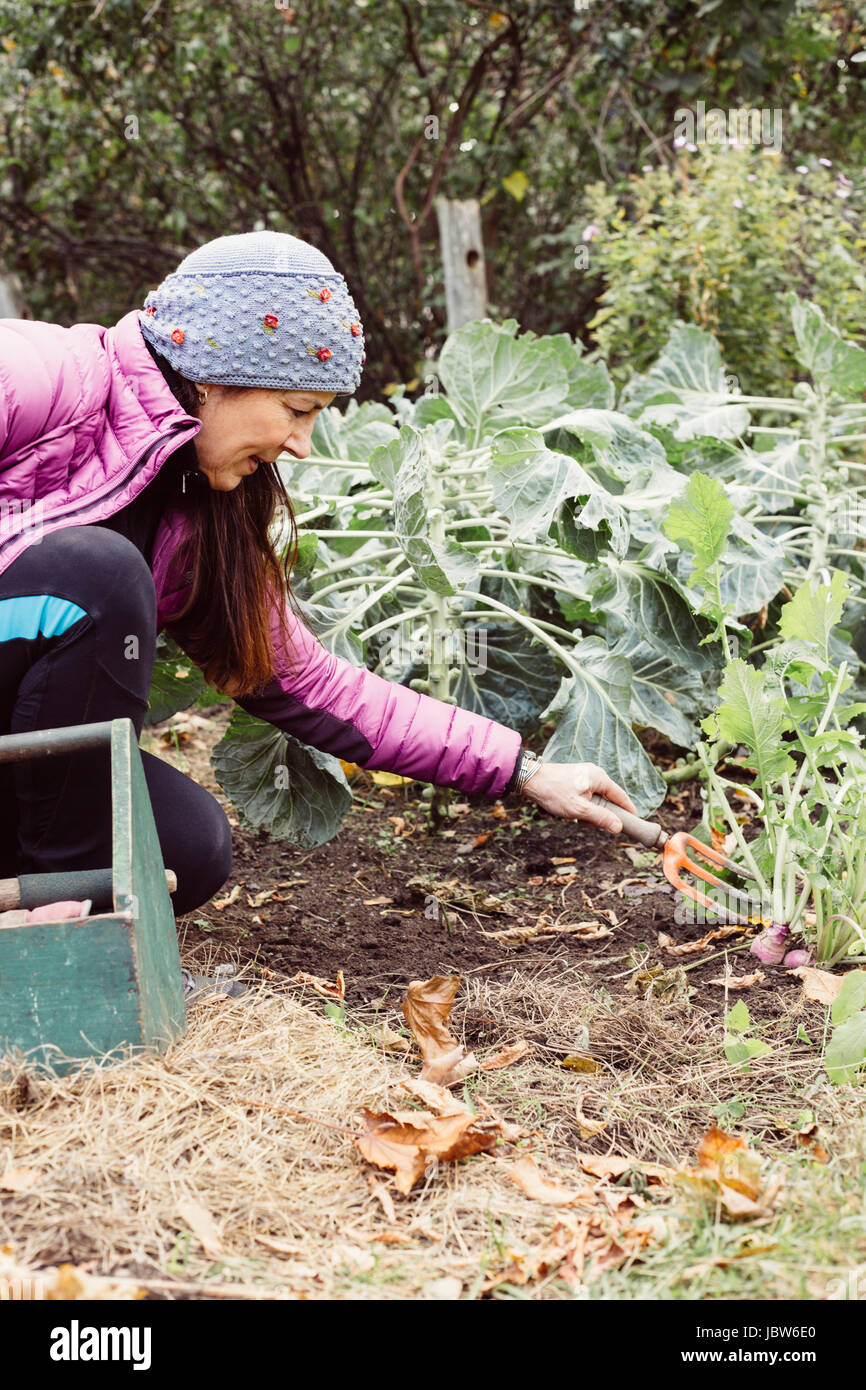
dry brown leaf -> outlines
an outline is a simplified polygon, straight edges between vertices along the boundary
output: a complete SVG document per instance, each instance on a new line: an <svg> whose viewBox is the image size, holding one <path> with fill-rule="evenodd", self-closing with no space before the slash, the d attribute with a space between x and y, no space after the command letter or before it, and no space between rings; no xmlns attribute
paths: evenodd
<svg viewBox="0 0 866 1390"><path fill-rule="evenodd" d="M668 1166L615 1155L603 1156L578 1154L576 1156L582 1170L600 1178L621 1176L629 1170L638 1171L650 1179L667 1181L676 1171Z"/></svg>
<svg viewBox="0 0 866 1390"><path fill-rule="evenodd" d="M531 1045L526 1039L520 1039L507 1045L499 1052L483 1061L480 1065L482 1070L492 1070L506 1067L511 1065L525 1056L533 1050Z"/></svg>
<svg viewBox="0 0 866 1390"><path fill-rule="evenodd" d="M811 1157L820 1163L825 1164L829 1162L829 1155L826 1149L818 1140L818 1127L816 1122L802 1127L797 1134L797 1143L808 1150Z"/></svg>
<svg viewBox="0 0 866 1390"><path fill-rule="evenodd" d="M386 1023L382 1027L377 1037L378 1043L394 1051L406 1053L411 1051L411 1045L408 1039L399 1034Z"/></svg>
<svg viewBox="0 0 866 1390"><path fill-rule="evenodd" d="M699 1169L685 1169L677 1172L674 1181L677 1186L712 1205L720 1205L728 1215L737 1219L767 1215L775 1204L780 1190L781 1178L775 1178L765 1185L760 1177L761 1155L749 1148L741 1137L729 1135L714 1125L703 1138L698 1150Z"/></svg>
<svg viewBox="0 0 866 1390"><path fill-rule="evenodd" d="M368 906L380 906L393 904L394 900L392 897L386 896L379 896L367 900L363 900L363 905Z"/></svg>
<svg viewBox="0 0 866 1390"><path fill-rule="evenodd" d="M479 1067L474 1053L467 1053L462 1045L458 1044L452 1051L426 1061L420 1074L421 1079L443 1086L449 1086L457 1083Z"/></svg>
<svg viewBox="0 0 866 1390"><path fill-rule="evenodd" d="M595 1202L596 1198L595 1190L591 1187L579 1190L567 1188L544 1177L533 1158L528 1155L511 1164L508 1173L509 1178L531 1199L559 1206L565 1206L577 1203Z"/></svg>
<svg viewBox="0 0 866 1390"><path fill-rule="evenodd" d="M331 982L323 978L299 970L293 978L293 983L309 985L318 993L327 998L342 1001L345 996L345 984L342 969L337 974L337 982Z"/></svg>
<svg viewBox="0 0 866 1390"><path fill-rule="evenodd" d="M804 996L808 999L827 1005L832 1004L838 995L844 979L844 975L836 975L816 967L800 966L787 972L798 977L803 983Z"/></svg>
<svg viewBox="0 0 866 1390"><path fill-rule="evenodd" d="M271 888L252 894L247 893L247 902L250 907L257 908L261 906L272 899L277 892L277 888Z"/></svg>
<svg viewBox="0 0 866 1390"><path fill-rule="evenodd" d="M658 932L658 945L669 954L678 955L685 955L699 953L714 941L741 934L749 928L745 925L730 925L719 928L713 929L704 934L699 940L678 943L670 936L663 932Z"/></svg>
<svg viewBox="0 0 866 1390"><path fill-rule="evenodd" d="M601 1132L606 1128L606 1121L602 1120L592 1120L584 1115L580 1101L578 1101L575 1114L581 1134L582 1139L589 1139Z"/></svg>
<svg viewBox="0 0 866 1390"><path fill-rule="evenodd" d="M217 910L222 910L236 901L240 894L242 885L237 883L232 889L228 895L222 898L216 898L212 900L211 906Z"/></svg>
<svg viewBox="0 0 866 1390"><path fill-rule="evenodd" d="M736 990L747 989L764 980L765 976L762 971L758 970L750 974L738 977L732 975L726 976L714 977L707 982L710 984L726 987L730 990Z"/></svg>
<svg viewBox="0 0 866 1390"><path fill-rule="evenodd" d="M571 1054L562 1059L562 1065L569 1069L588 1074L594 1074L602 1071L602 1064L591 1058L584 1057L577 1054Z"/></svg>
<svg viewBox="0 0 866 1390"><path fill-rule="evenodd" d="M395 1171L395 1184L400 1192L408 1193L424 1172L430 1160L453 1161L480 1152L488 1152L495 1146L495 1135L484 1133L474 1128L475 1118L471 1113L424 1118L423 1112L412 1112L413 1123L388 1113L374 1113L365 1108L360 1112L368 1132L354 1141L364 1157L377 1166Z"/></svg>
<svg viewBox="0 0 866 1390"><path fill-rule="evenodd" d="M19 1192L27 1190L38 1180L39 1172L36 1168L7 1168L0 1178L0 1190L11 1192Z"/></svg>
<svg viewBox="0 0 866 1390"><path fill-rule="evenodd" d="M420 1078L406 1078L401 1083L402 1088L433 1110L443 1115L473 1114L464 1103L453 1096L445 1087L419 1077Z"/></svg>
<svg viewBox="0 0 866 1390"><path fill-rule="evenodd" d="M186 1198L177 1203L176 1210L181 1219L199 1240L208 1255L218 1256L224 1253L223 1246L215 1223L210 1213L198 1202L191 1198Z"/></svg>
<svg viewBox="0 0 866 1390"><path fill-rule="evenodd" d="M459 1045L447 1028L454 999L460 984L460 975L453 974L446 976L435 976L425 981L411 981L402 1005L402 1011L425 1062L453 1052Z"/></svg>

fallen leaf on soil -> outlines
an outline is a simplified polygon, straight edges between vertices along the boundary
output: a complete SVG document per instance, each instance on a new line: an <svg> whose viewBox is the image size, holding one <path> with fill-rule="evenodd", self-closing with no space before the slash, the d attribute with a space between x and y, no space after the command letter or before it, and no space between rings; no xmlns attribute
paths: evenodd
<svg viewBox="0 0 866 1390"><path fill-rule="evenodd" d="M177 1203L176 1210L181 1219L198 1239L207 1253L212 1256L218 1256L224 1253L222 1243L215 1223L210 1213L199 1203L193 1199L186 1198Z"/></svg>
<svg viewBox="0 0 866 1390"><path fill-rule="evenodd" d="M532 1045L524 1039L520 1039L507 1045L497 1054L482 1061L480 1065L482 1070L492 1070L509 1066L522 1058L532 1051Z"/></svg>
<svg viewBox="0 0 866 1390"><path fill-rule="evenodd" d="M748 929L745 925L729 925L709 931L697 941L692 941L676 943L674 938L662 932L658 932L658 945L670 954L677 955L684 955L698 953L705 949L711 942L734 935L741 934Z"/></svg>
<svg viewBox="0 0 866 1390"><path fill-rule="evenodd" d="M386 819L393 825L395 837L409 838L414 832L414 824L410 822L408 824L404 817L396 816L390 816Z"/></svg>
<svg viewBox="0 0 866 1390"><path fill-rule="evenodd" d="M350 781L359 774L362 769L358 764L340 758L339 760L345 776Z"/></svg>
<svg viewBox="0 0 866 1390"><path fill-rule="evenodd" d="M781 1183L781 1179L772 1179L765 1185L760 1176L761 1156L757 1151L750 1149L742 1138L729 1135L714 1125L703 1138L698 1150L698 1169L681 1169L674 1176L675 1185L715 1206L720 1204L728 1214L736 1219L768 1215L776 1203Z"/></svg>
<svg viewBox="0 0 866 1390"><path fill-rule="evenodd" d="M226 897L213 899L211 903L212 907L218 910L222 910L236 901L240 894L242 885L236 884Z"/></svg>
<svg viewBox="0 0 866 1390"><path fill-rule="evenodd" d="M489 838L489 832L484 832L458 846L455 852L458 855L465 855L486 844Z"/></svg>
<svg viewBox="0 0 866 1390"><path fill-rule="evenodd" d="M554 935L569 935L583 941L594 941L607 938L613 935L613 930L594 921L590 922L555 924L543 913L534 926L530 925L492 931L481 930L481 936L502 941L524 941Z"/></svg>
<svg viewBox="0 0 866 1390"><path fill-rule="evenodd" d="M569 1069L584 1073L593 1074L602 1071L602 1065L593 1059L580 1056L576 1054L572 1054L563 1058L562 1065Z"/></svg>
<svg viewBox="0 0 866 1390"><path fill-rule="evenodd" d="M577 1203L595 1202L596 1196L594 1188L590 1187L578 1190L567 1188L544 1177L531 1155L515 1161L508 1170L508 1176L528 1197L545 1203L562 1206Z"/></svg>
<svg viewBox="0 0 866 1390"><path fill-rule="evenodd" d="M38 1169L23 1168L7 1168L0 1178L0 1190L11 1192L19 1192L27 1190L37 1181L39 1174Z"/></svg>
<svg viewBox="0 0 866 1390"><path fill-rule="evenodd" d="M664 998L666 1002L678 1002L688 1004L691 997L696 991L690 984L683 966L676 966L666 970L662 965L645 966L633 974L626 984L626 989L630 991L641 991L645 999L653 995Z"/></svg>
<svg viewBox="0 0 866 1390"><path fill-rule="evenodd" d="M709 984L726 987L730 990L737 990L749 988L765 979L763 971L758 970L750 974L739 977L731 975L726 977L722 976L713 978L708 981Z"/></svg>
<svg viewBox="0 0 866 1390"><path fill-rule="evenodd" d="M441 1115L473 1114L466 1104L452 1095L445 1087L419 1077L420 1078L405 1078L400 1084L404 1090Z"/></svg>
<svg viewBox="0 0 866 1390"><path fill-rule="evenodd" d="M293 978L294 983L309 985L318 993L325 997L342 1001L345 996L345 983L342 969L337 974L337 982L332 982L317 976L299 970Z"/></svg>
<svg viewBox="0 0 866 1390"><path fill-rule="evenodd" d="M247 893L247 902L250 907L258 908L268 901L272 899L277 891L276 887L252 894Z"/></svg>
<svg viewBox="0 0 866 1390"><path fill-rule="evenodd" d="M570 864L573 864L577 862L576 857L569 857L555 856L550 858L550 862L555 866Z"/></svg>
<svg viewBox="0 0 866 1390"><path fill-rule="evenodd" d="M425 898L429 895L437 898L448 907L463 908L473 911L506 915L514 915L516 909L510 904L478 887L455 878L445 879L431 873L423 873L406 880L405 888L409 891Z"/></svg>
<svg viewBox="0 0 866 1390"><path fill-rule="evenodd" d="M787 972L800 978L803 984L804 995L807 999L824 1004L832 1004L835 1000L841 989L844 977L818 968L806 966L799 966Z"/></svg>
<svg viewBox="0 0 866 1390"><path fill-rule="evenodd" d="M583 1170L599 1178L610 1177L619 1177L630 1170L640 1172L650 1180L666 1181L672 1177L676 1170L668 1166L616 1155L600 1156L579 1154L575 1155Z"/></svg>
<svg viewBox="0 0 866 1390"><path fill-rule="evenodd" d="M391 897L387 896L380 896L367 900L363 900L363 905L368 906L379 906L392 904L395 900Z"/></svg>
<svg viewBox="0 0 866 1390"><path fill-rule="evenodd" d="M601 1132L606 1128L607 1121L603 1120L592 1120L584 1115L580 1102L577 1103L575 1115L583 1139L589 1139Z"/></svg>
<svg viewBox="0 0 866 1390"><path fill-rule="evenodd" d="M408 1039L399 1034L388 1025L384 1023L376 1039L378 1043L394 1051L405 1053L411 1051L411 1045Z"/></svg>
<svg viewBox="0 0 866 1390"><path fill-rule="evenodd" d="M508 811L501 802L496 802L490 812L490 815L494 818L502 820L507 820L509 815ZM457 806L452 809L457 810ZM466 809L469 809L468 804Z"/></svg>
<svg viewBox="0 0 866 1390"><path fill-rule="evenodd" d="M474 1053L468 1052L459 1043L452 1051L426 1061L421 1072L421 1078L443 1086L451 1086L479 1067Z"/></svg>
<svg viewBox="0 0 866 1390"><path fill-rule="evenodd" d="M829 1155L826 1149L818 1140L818 1124L812 1123L801 1128L797 1134L797 1141L800 1146L809 1150L810 1154L817 1162L824 1164L829 1163Z"/></svg>
<svg viewBox="0 0 866 1390"><path fill-rule="evenodd" d="M385 771L377 770L369 774L375 785L382 786L397 786L411 783L415 779Z"/></svg>
<svg viewBox="0 0 866 1390"><path fill-rule="evenodd" d="M453 1003L460 984L460 975L454 974L446 976L434 976L425 981L411 980L401 1007L404 1016L425 1062L454 1051L459 1044L449 1031L448 1024Z"/></svg>
<svg viewBox="0 0 866 1390"><path fill-rule="evenodd" d="M414 1118L411 1122L405 1117L398 1118L389 1113L374 1113L365 1108L361 1112L368 1134L353 1140L363 1156L378 1167L394 1170L397 1189L406 1195L424 1173L430 1161L453 1161L480 1152L489 1152L496 1144L496 1136L474 1129L475 1117L470 1113L424 1118L423 1113L413 1112Z"/></svg>

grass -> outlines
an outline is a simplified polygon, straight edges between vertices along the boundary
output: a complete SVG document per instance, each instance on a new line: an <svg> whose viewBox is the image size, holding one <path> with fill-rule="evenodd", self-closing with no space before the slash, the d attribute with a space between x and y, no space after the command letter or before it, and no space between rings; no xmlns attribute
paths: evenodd
<svg viewBox="0 0 866 1390"><path fill-rule="evenodd" d="M475 1110L489 1109L531 1132L521 1140L456 1164L442 1163L405 1198L393 1190L391 1175L366 1165L351 1140L358 1108L409 1108L398 1082L418 1066L387 1054L372 1041L383 1021L401 1027L396 998L383 1010L329 1018L318 995L256 981L254 991L238 1000L211 996L191 1011L189 1033L164 1056L86 1069L71 1078L44 1079L12 1064L0 1078L0 1175L10 1167L35 1171L30 1187L0 1195L0 1268L51 1279L57 1266L73 1264L84 1281L111 1279L118 1298L137 1288L182 1297L523 1300L840 1298L866 1286L866 1137L861 1090L830 1085L821 1069L819 1048L802 1041L802 1032L821 1040L824 1010L800 1001L762 1028L773 1050L744 1069L724 1059L722 1016L635 997L609 1001L577 972L554 961L495 983L483 974L466 976L454 1012L454 1027L482 1056L519 1036L533 1042L533 1054L513 1067L467 1077L464 1095ZM559 1232L577 1232L586 1209L553 1207L525 1196L508 1176L516 1158L529 1150L546 1175L567 1186L587 1187L577 1154L611 1154L673 1166L692 1162L699 1139L715 1121L745 1136L783 1180L780 1203L771 1215L736 1223L677 1188L630 1176L644 1238L620 1262L597 1268L590 1258L583 1280L565 1280L561 1259L550 1256ZM798 1140L798 1131L814 1117L830 1160L820 1164ZM597 1230L612 1222L625 1188L607 1182ZM601 1067L594 1073L574 1072L560 1063L577 1045Z"/></svg>

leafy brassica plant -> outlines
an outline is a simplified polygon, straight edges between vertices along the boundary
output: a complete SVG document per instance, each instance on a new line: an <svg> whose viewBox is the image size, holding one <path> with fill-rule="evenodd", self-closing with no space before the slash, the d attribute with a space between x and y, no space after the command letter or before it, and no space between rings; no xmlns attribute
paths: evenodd
<svg viewBox="0 0 866 1390"><path fill-rule="evenodd" d="M813 378L788 399L746 396L726 373L715 339L693 326L675 324L655 365L628 383L617 406L604 363L589 361L567 335L518 334L516 323L472 322L447 339L425 393L411 402L399 387L386 404L351 402L344 415L332 408L318 416L310 458L280 461L302 526L293 584L311 624L334 654L533 735L549 719L555 724L545 756L602 763L646 815L681 769L659 776L638 734L657 730L683 751L699 747L700 722L735 660L758 672L788 640L781 623L792 592L808 581L830 586L830 568L846 572L845 611L830 627L826 663L848 683L858 669L866 572L852 507L866 490L861 455L866 352L843 339L814 306L792 302L793 330L801 363ZM340 761L291 744L281 732L237 712L213 761L244 822L310 844L335 834L348 801ZM274 780L303 757L306 792L297 805ZM156 688L161 712L196 689L176 674ZM837 930L839 904L828 900L823 918ZM690 767L703 772L707 749Z"/></svg>

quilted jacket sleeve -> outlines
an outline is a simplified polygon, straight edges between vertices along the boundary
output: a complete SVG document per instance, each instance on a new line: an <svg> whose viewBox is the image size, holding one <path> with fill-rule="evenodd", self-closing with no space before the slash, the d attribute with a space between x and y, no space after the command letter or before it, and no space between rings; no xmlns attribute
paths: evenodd
<svg viewBox="0 0 866 1390"><path fill-rule="evenodd" d="M495 799L509 788L522 744L520 733L497 722L417 692L331 654L287 604L289 643L285 646L277 612L273 612L271 627L277 673L257 696L239 698L237 703L250 714L269 722L307 744L367 768L387 771ZM159 624L181 596L182 582L169 558L177 543L177 525L162 527L155 550L155 576L159 598Z"/></svg>
<svg viewBox="0 0 866 1390"><path fill-rule="evenodd" d="M503 794L511 779L522 743L519 733L492 720L417 692L331 654L313 633L290 611L290 651L281 646L274 626L278 673L261 694L237 701L246 711L270 722L308 744L368 768L384 770L495 799Z"/></svg>

